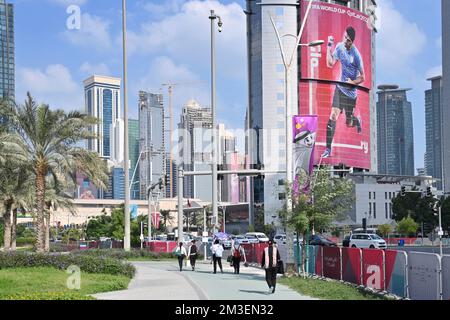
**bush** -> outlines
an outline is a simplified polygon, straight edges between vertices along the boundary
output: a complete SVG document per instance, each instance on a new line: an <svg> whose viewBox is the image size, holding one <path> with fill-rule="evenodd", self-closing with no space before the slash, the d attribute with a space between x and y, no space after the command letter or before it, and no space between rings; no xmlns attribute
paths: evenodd
<svg viewBox="0 0 450 320"><path fill-rule="evenodd" d="M124 275L131 278L134 276L136 270L133 266L118 259L91 256L68 254L52 254L18 253L0 253L0 269L24 267L54 267L58 269L65 270L71 265L75 265L79 267L81 271L89 273L119 275Z"/></svg>
<svg viewBox="0 0 450 320"><path fill-rule="evenodd" d="M72 292L34 292L32 293L21 293L9 295L0 295L0 300L95 300L95 298L89 296L85 296L81 294Z"/></svg>
<svg viewBox="0 0 450 320"><path fill-rule="evenodd" d="M122 260L126 259L141 258L146 258L155 260L171 258L175 258L175 255L172 253L159 253L151 252L144 250L133 249L128 252L122 249L92 249L90 250L76 250L72 252L75 255L98 257L118 259Z"/></svg>
<svg viewBox="0 0 450 320"><path fill-rule="evenodd" d="M21 237L16 239L16 245L19 246L30 245L34 245L36 239L33 237L25 237L27 238Z"/></svg>

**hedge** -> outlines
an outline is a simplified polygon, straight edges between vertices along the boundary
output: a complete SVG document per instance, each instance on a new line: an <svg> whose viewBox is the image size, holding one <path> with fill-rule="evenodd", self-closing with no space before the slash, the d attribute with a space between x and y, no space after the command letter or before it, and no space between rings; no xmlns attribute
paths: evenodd
<svg viewBox="0 0 450 320"><path fill-rule="evenodd" d="M89 250L78 250L72 251L72 254L76 255L96 257L111 258L123 260L127 259L140 258L144 257L153 260L173 258L177 257L172 253L159 253L151 252L144 250L133 249L128 252L122 249L91 249Z"/></svg>
<svg viewBox="0 0 450 320"><path fill-rule="evenodd" d="M65 254L45 254L18 252L11 253L0 253L0 269L27 267L54 267L58 269L65 270L72 265L78 266L82 272L100 274L123 275L132 278L135 274L136 270L132 265L118 259L96 256L83 255Z"/></svg>

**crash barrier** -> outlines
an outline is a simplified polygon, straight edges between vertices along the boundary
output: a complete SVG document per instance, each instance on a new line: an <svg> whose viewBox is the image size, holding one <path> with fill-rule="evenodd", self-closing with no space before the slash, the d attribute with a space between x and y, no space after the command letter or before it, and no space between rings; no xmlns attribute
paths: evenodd
<svg viewBox="0 0 450 320"><path fill-rule="evenodd" d="M440 288L442 287L441 270L441 259L439 255L426 253L410 252L408 255L408 275L409 297L414 300L440 300Z"/></svg>
<svg viewBox="0 0 450 320"><path fill-rule="evenodd" d="M308 246L307 265L306 271L312 274L356 284L391 293L401 297L416 300L440 300L450 300L450 255L445 255L441 258L436 254L413 252L407 253L403 251L389 250L329 247ZM287 245L278 245L282 259L286 262L287 252ZM296 247L294 247L294 254L296 254ZM300 246L300 260L302 252Z"/></svg>
<svg viewBox="0 0 450 320"><path fill-rule="evenodd" d="M243 249L244 248L246 256L247 262L261 264L263 250L269 245L266 243L259 243L257 244L242 244ZM280 251L280 255L281 257L281 253Z"/></svg>
<svg viewBox="0 0 450 320"><path fill-rule="evenodd" d="M384 238L387 244L392 245L396 245L394 246L401 245L413 245L417 243L418 238ZM420 238L419 240L421 240Z"/></svg>
<svg viewBox="0 0 450 320"><path fill-rule="evenodd" d="M442 270L441 274L443 275L442 278L442 296L443 300L450 300L450 256L447 255L442 257L441 262L441 266Z"/></svg>
<svg viewBox="0 0 450 320"><path fill-rule="evenodd" d="M147 247L149 251L159 253L171 253L177 246L177 242L175 241L151 241L145 243L146 249Z"/></svg>

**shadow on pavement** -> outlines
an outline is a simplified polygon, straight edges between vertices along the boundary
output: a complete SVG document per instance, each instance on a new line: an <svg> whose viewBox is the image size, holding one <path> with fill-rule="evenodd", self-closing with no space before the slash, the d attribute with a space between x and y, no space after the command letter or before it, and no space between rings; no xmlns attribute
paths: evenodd
<svg viewBox="0 0 450 320"><path fill-rule="evenodd" d="M240 290L242 289L238 290L241 292L248 293L252 293L265 295L269 295L270 294L266 291L262 291L248 290Z"/></svg>

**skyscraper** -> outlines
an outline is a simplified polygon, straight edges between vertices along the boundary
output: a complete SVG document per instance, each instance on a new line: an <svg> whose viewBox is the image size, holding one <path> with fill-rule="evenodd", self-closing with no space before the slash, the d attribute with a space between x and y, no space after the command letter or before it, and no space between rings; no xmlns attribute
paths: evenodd
<svg viewBox="0 0 450 320"><path fill-rule="evenodd" d="M378 155L378 173L382 174L403 175L414 176L415 172L414 159L414 143L413 132L412 105L407 99L407 92L411 89L398 89L398 86L384 86L379 86L377 109Z"/></svg>
<svg viewBox="0 0 450 320"><path fill-rule="evenodd" d="M437 190L442 190L443 182L442 184L443 172L443 146L442 133L444 121L443 115L442 86L442 76L438 76L433 78L428 79L431 83L431 89L425 92L425 110L426 132L426 141L425 166L426 174L440 180L436 184Z"/></svg>
<svg viewBox="0 0 450 320"><path fill-rule="evenodd" d="M188 171L198 170L201 171L207 171L211 170L211 161L212 157L211 150L212 116L211 109L202 107L194 100L189 100L183 108L180 121L178 125L179 133L179 158L184 169ZM184 197L191 198L198 198L204 200L211 200L212 196L211 191L211 178L207 176L200 176L198 177L185 177L184 181L183 190Z"/></svg>
<svg viewBox="0 0 450 320"><path fill-rule="evenodd" d="M121 117L120 91L121 79L111 77L94 75L84 81L85 99L85 110L88 115L98 118L100 122L91 129L101 138L88 140L87 145L88 150L99 152L100 157L109 160L115 165L120 165L123 161L123 142L124 136L123 132L124 128L123 121Z"/></svg>
<svg viewBox="0 0 450 320"><path fill-rule="evenodd" d="M129 144L130 166L130 179L133 177L133 173L135 173L134 180L129 182L132 183L131 192L131 199L136 200L140 199L140 190L138 181L139 179L139 166L138 161L140 152L139 147L140 136L139 135L139 120L130 119L128 120L129 126L128 125L129 131Z"/></svg>
<svg viewBox="0 0 450 320"><path fill-rule="evenodd" d="M1 48L0 65L0 98L4 98L8 97L15 98L15 49L14 26L14 6L6 1L4 0L0 0L0 44Z"/></svg>
<svg viewBox="0 0 450 320"><path fill-rule="evenodd" d="M152 184L156 183L166 172L165 128L165 117L163 101L163 95L150 93L151 92L139 91L139 116L140 152L142 152L139 169L139 175L140 195L141 199L148 199L147 188Z"/></svg>
<svg viewBox="0 0 450 320"><path fill-rule="evenodd" d="M443 118L446 124L450 120L450 1L446 0L442 0L442 47L443 51L442 55L443 67ZM445 192L450 192L450 125L445 125L443 128L443 148L444 186L443 185Z"/></svg>

